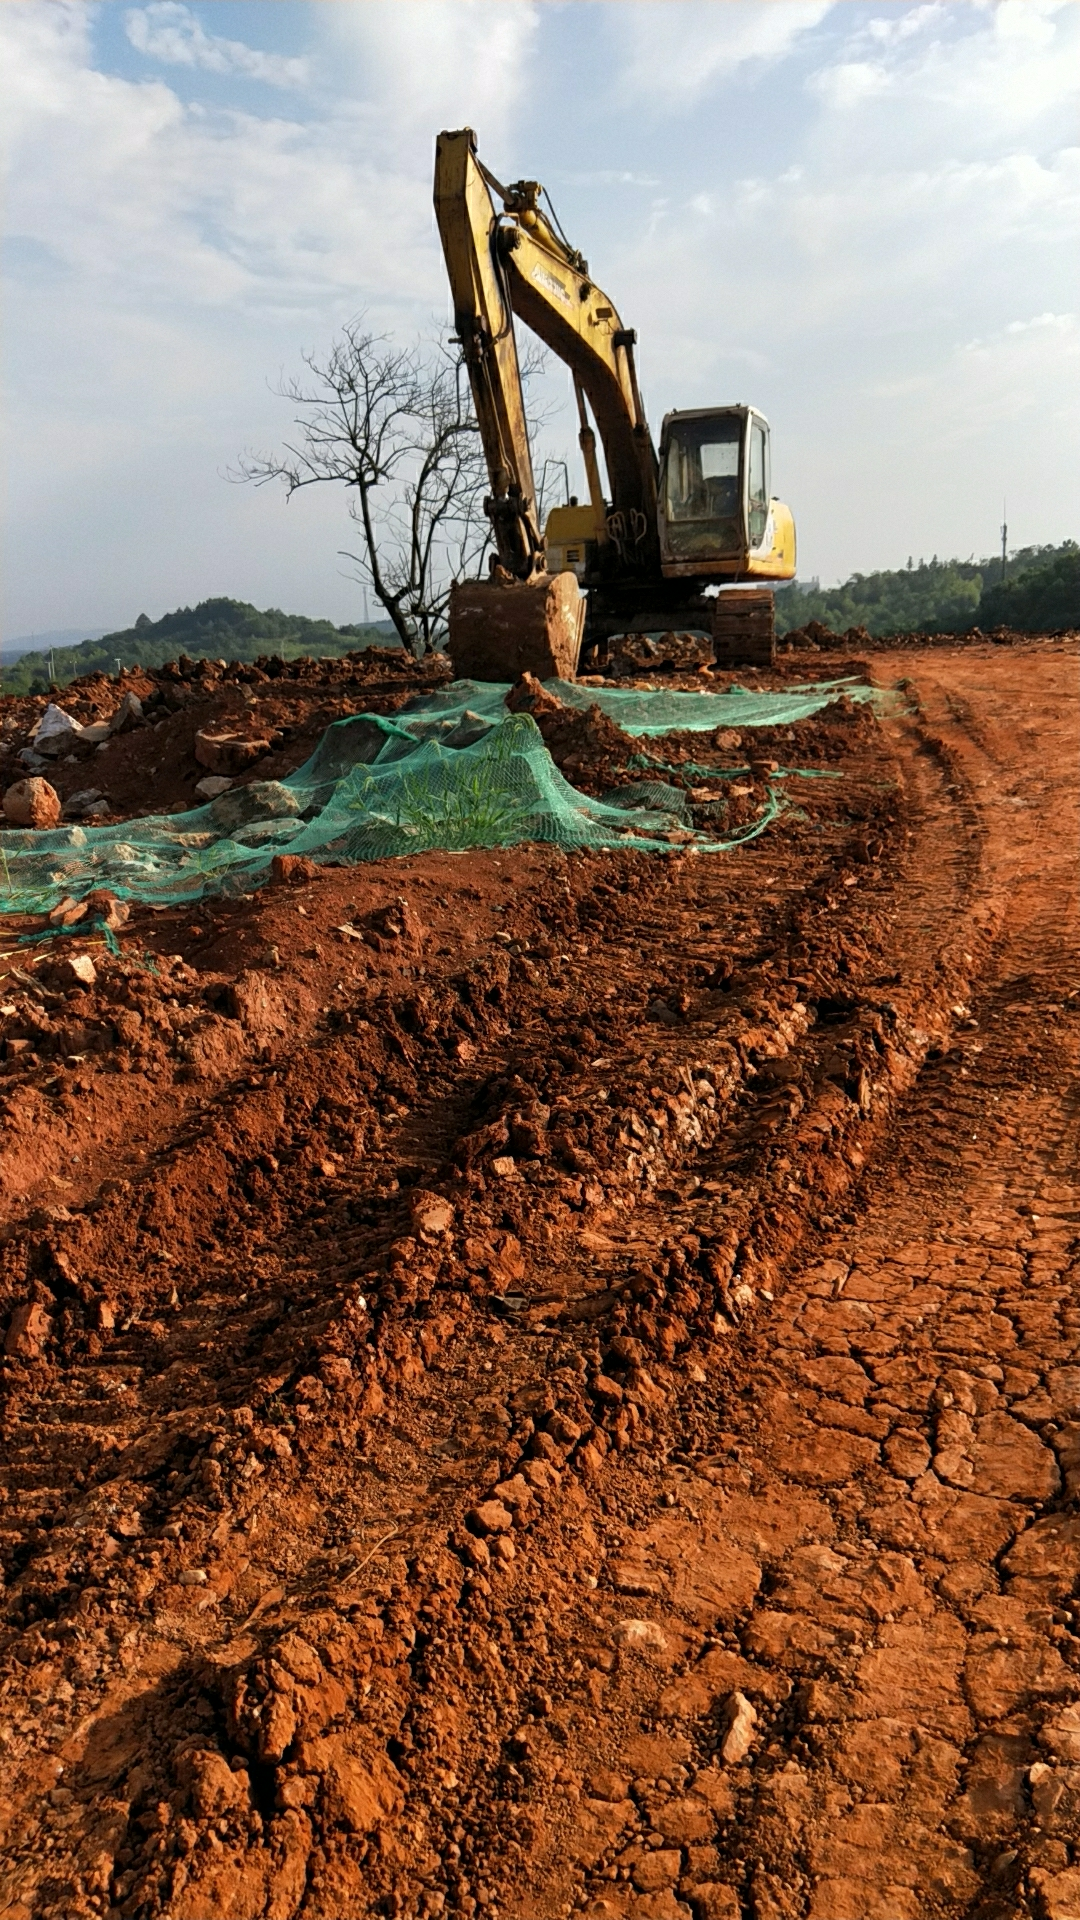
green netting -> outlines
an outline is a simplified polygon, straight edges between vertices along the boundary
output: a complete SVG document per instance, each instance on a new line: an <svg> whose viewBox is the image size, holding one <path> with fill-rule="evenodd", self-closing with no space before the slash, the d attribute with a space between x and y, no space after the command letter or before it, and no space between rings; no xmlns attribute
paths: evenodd
<svg viewBox="0 0 1080 1920"><path fill-rule="evenodd" d="M784 807L782 795L770 788L763 812L750 826L723 839L689 833L684 801L669 800L675 790L656 783L631 806L593 799L571 787L556 768L531 715L505 711L508 688L465 681L411 702L393 721L366 713L332 724L305 765L282 781L255 781L184 814L151 816L103 827L66 826L46 832L0 832L0 911L41 913L99 887L145 904L194 900L208 893L248 892L262 881L275 854L289 853L328 863L348 864L431 850L463 850L545 840L565 847L669 849L673 835L706 851L727 850L757 836ZM874 690L840 681L773 694L716 694L581 688L554 681L548 685L570 706L602 705L631 734L729 724L736 710L740 726L781 724L816 711L843 690L853 697L874 699Z"/></svg>
<svg viewBox="0 0 1080 1920"><path fill-rule="evenodd" d="M842 695L854 703L880 704L881 691L851 677L771 691L752 691L735 684L725 692L589 686L552 679L543 684L566 706L584 711L595 705L624 731L635 736L659 735L675 731L707 731L718 728L771 727L787 726L810 717ZM412 702L405 712L458 717L467 709L492 721L503 716L509 686L460 679L433 695L425 695Z"/></svg>

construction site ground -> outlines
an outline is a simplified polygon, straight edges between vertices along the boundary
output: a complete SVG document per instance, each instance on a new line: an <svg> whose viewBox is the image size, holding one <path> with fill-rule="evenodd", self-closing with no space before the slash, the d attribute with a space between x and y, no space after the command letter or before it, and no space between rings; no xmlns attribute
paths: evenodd
<svg viewBox="0 0 1080 1920"><path fill-rule="evenodd" d="M1075 1920L1080 1913L1080 1332L1078 1270L1077 647L1062 637L816 656L813 677L857 671L896 695L880 719L842 699L782 737L650 740L658 760L776 760L840 777L787 782L788 807L757 840L726 853L566 853L545 844L318 869L286 861L261 892L133 913L114 935L19 941L47 922L0 921L0 1301L3 1337L0 1911L5 1920L459 1920ZM117 816L191 802L193 732L211 722L266 734L260 773L287 771L341 712L394 709L439 669L315 662L274 681L190 674L153 724L118 734L93 765ZM569 779L610 783L619 742L579 722L551 735ZM738 796L749 819L770 777L760 763ZM1 702L14 741L34 705Z"/></svg>

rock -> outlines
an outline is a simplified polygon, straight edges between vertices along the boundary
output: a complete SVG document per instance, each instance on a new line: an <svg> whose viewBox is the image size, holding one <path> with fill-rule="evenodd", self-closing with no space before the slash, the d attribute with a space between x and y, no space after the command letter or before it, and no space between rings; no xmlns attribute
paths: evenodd
<svg viewBox="0 0 1080 1920"><path fill-rule="evenodd" d="M238 828L256 820L283 819L298 816L302 803L297 793L279 781L255 781L244 787L232 789L211 803L213 824L220 832L231 833Z"/></svg>
<svg viewBox="0 0 1080 1920"><path fill-rule="evenodd" d="M673 1886L681 1875L681 1851L676 1848L651 1850L633 1869L633 1884L639 1892L658 1892Z"/></svg>
<svg viewBox="0 0 1080 1920"><path fill-rule="evenodd" d="M975 1475L974 1487L981 1494L1009 1498L1020 1497L1035 1501L1045 1501L1058 1491L1060 1479L1053 1453L1028 1428L1004 1413L990 1413L977 1421L973 1455Z"/></svg>
<svg viewBox="0 0 1080 1920"><path fill-rule="evenodd" d="M333 1392L343 1392L349 1387L353 1378L352 1362L345 1356L327 1356L319 1362L319 1375L326 1387Z"/></svg>
<svg viewBox="0 0 1080 1920"><path fill-rule="evenodd" d="M735 1890L731 1886L713 1882L700 1884L693 1889L694 1908L699 1920L741 1920L743 1910Z"/></svg>
<svg viewBox="0 0 1080 1920"><path fill-rule="evenodd" d="M91 890L84 898L83 904L108 930L115 931L130 921L131 911L130 903L122 900L107 889L97 888Z"/></svg>
<svg viewBox="0 0 1080 1920"><path fill-rule="evenodd" d="M498 1535L512 1529L513 1521L511 1513L500 1500L490 1499L481 1503L466 1516L466 1522L473 1531L481 1535Z"/></svg>
<svg viewBox="0 0 1080 1920"><path fill-rule="evenodd" d="M412 1223L416 1231L433 1235L443 1235L449 1231L454 1221L455 1211L452 1203L440 1195L417 1189L411 1200Z"/></svg>
<svg viewBox="0 0 1080 1920"><path fill-rule="evenodd" d="M581 1439L582 1428L560 1410L555 1408L548 1417L546 1423L546 1431L559 1446L572 1447Z"/></svg>
<svg viewBox="0 0 1080 1920"><path fill-rule="evenodd" d="M51 1333L52 1325L51 1318L40 1303L32 1302L15 1307L8 1327L4 1350L8 1356L29 1359L38 1358Z"/></svg>
<svg viewBox="0 0 1080 1920"><path fill-rule="evenodd" d="M1080 1920L1080 1864L1059 1873L1051 1873L1041 1869L1034 1869L1030 1874L1030 1882L1038 1897L1040 1920Z"/></svg>
<svg viewBox="0 0 1080 1920"><path fill-rule="evenodd" d="M275 883L283 885L301 885L316 878L319 870L315 862L302 855L279 854L274 856L271 862L271 877Z"/></svg>
<svg viewBox="0 0 1080 1920"><path fill-rule="evenodd" d="M72 896L67 896L51 910L48 917L50 924L66 927L77 924L87 916L86 902L76 902Z"/></svg>
<svg viewBox="0 0 1080 1920"><path fill-rule="evenodd" d="M297 1717L288 1698L274 1692L265 1702L258 1730L258 1752L261 1759L273 1762L280 1762L296 1735Z"/></svg>
<svg viewBox="0 0 1080 1920"><path fill-rule="evenodd" d="M204 1819L215 1819L247 1807L250 1798L249 1781L246 1771L233 1772L224 1756L216 1751L205 1750L185 1753L177 1769L180 1784L189 1786L193 1808Z"/></svg>
<svg viewBox="0 0 1080 1920"><path fill-rule="evenodd" d="M616 1624L613 1637L617 1646L629 1651L662 1653L667 1650L668 1641L661 1628L653 1621L641 1619L625 1619Z"/></svg>
<svg viewBox="0 0 1080 1920"><path fill-rule="evenodd" d="M960 1838L985 1846L991 1838L1005 1839L1025 1817L1027 1812L1024 1789L1025 1774L1033 1756L1031 1742L1026 1736L1013 1734L988 1734L981 1739L970 1758L965 1777L965 1790L956 1807L953 1830Z"/></svg>
<svg viewBox="0 0 1080 1920"><path fill-rule="evenodd" d="M271 976L256 970L245 970L226 992L225 1003L229 1014L240 1021L246 1031L258 1040L267 1041L287 1031L290 1023L290 1016L281 991Z"/></svg>
<svg viewBox="0 0 1080 1920"><path fill-rule="evenodd" d="M711 1766L698 1771L691 1782L695 1797L705 1802L718 1818L725 1819L733 1816L735 1808L731 1784L721 1769Z"/></svg>
<svg viewBox="0 0 1080 1920"><path fill-rule="evenodd" d="M129 689L124 694L120 704L108 724L109 735L129 730L143 719L142 703L137 695Z"/></svg>
<svg viewBox="0 0 1080 1920"><path fill-rule="evenodd" d="M521 1472L506 1480L499 1482L493 1491L493 1497L516 1514L529 1509L533 1498L533 1490Z"/></svg>
<svg viewBox="0 0 1080 1920"><path fill-rule="evenodd" d="M54 703L50 702L31 733L35 751L50 758L54 758L69 750L82 733L82 726L63 709Z"/></svg>
<svg viewBox="0 0 1080 1920"><path fill-rule="evenodd" d="M590 1390L595 1398L605 1405L616 1406L622 1402L624 1396L622 1387L608 1375L597 1373L590 1382Z"/></svg>
<svg viewBox="0 0 1080 1920"><path fill-rule="evenodd" d="M194 791L208 801L214 800L231 788L233 784L232 778L222 775L206 775L197 783Z"/></svg>
<svg viewBox="0 0 1080 1920"><path fill-rule="evenodd" d="M1037 1762L1029 1768L1028 1778L1032 1804L1038 1822L1045 1830L1067 1836L1080 1832L1080 1768L1053 1768L1042 1762Z"/></svg>
<svg viewBox="0 0 1080 1920"><path fill-rule="evenodd" d="M293 1677L304 1685L315 1686L324 1678L322 1664L314 1648L296 1632L288 1632L273 1647L274 1658L282 1664Z"/></svg>
<svg viewBox="0 0 1080 1920"><path fill-rule="evenodd" d="M922 1434L914 1431L900 1430L891 1434L884 1444L885 1461L891 1472L900 1478L916 1481L926 1470L930 1461L930 1449Z"/></svg>
<svg viewBox="0 0 1080 1920"><path fill-rule="evenodd" d="M757 1716L752 1704L741 1692L735 1691L725 1705L724 1715L727 1729L720 1750L725 1765L732 1766L740 1764L750 1749L753 1742Z"/></svg>
<svg viewBox="0 0 1080 1920"><path fill-rule="evenodd" d="M715 1814L705 1801L692 1795L675 1796L659 1805L654 1811L653 1820L656 1829L668 1843L682 1847L699 1844L710 1840L715 1832L716 1822Z"/></svg>
<svg viewBox="0 0 1080 1920"><path fill-rule="evenodd" d="M1060 1759L1075 1764L1080 1764L1080 1704L1072 1704L1063 1708L1049 1721L1045 1723L1038 1736L1041 1745Z"/></svg>
<svg viewBox="0 0 1080 1920"><path fill-rule="evenodd" d="M51 977L58 987L69 988L91 988L97 983L97 970L89 954L73 954L57 962L51 972Z"/></svg>
<svg viewBox="0 0 1080 1920"><path fill-rule="evenodd" d="M1075 1690L1075 1675L1055 1647L1038 1640L1026 1646L999 1646L970 1654L965 1664L964 1689L973 1710L982 1720L997 1721L1014 1712L1023 1704L1038 1696L1049 1698L1067 1696Z"/></svg>
<svg viewBox="0 0 1080 1920"><path fill-rule="evenodd" d="M178 1576L178 1584L187 1587L206 1584L208 1580L208 1575L205 1569L183 1569Z"/></svg>
<svg viewBox="0 0 1080 1920"><path fill-rule="evenodd" d="M541 713L553 715L564 714L567 710L555 694L546 689L541 681L530 672L524 671L506 698L505 705L508 712L528 711L534 715Z"/></svg>
<svg viewBox="0 0 1080 1920"><path fill-rule="evenodd" d="M199 764L207 768L211 774L227 776L242 773L270 750L270 739L261 737L247 738L232 734L201 731L196 733L194 741L194 755Z"/></svg>
<svg viewBox="0 0 1080 1920"><path fill-rule="evenodd" d="M37 830L48 830L58 825L61 817L61 803L58 795L49 782L40 777L31 777L8 788L3 797L3 810L6 819L12 826Z"/></svg>
<svg viewBox="0 0 1080 1920"><path fill-rule="evenodd" d="M322 1777L328 1819L358 1832L369 1832L396 1818L402 1806L400 1775L365 1730L349 1731L304 1741L299 1757L303 1773Z"/></svg>
<svg viewBox="0 0 1080 1920"><path fill-rule="evenodd" d="M70 795L63 805L63 817L67 820L79 820L110 810L107 798L98 789L84 789Z"/></svg>
<svg viewBox="0 0 1080 1920"><path fill-rule="evenodd" d="M625 1801L629 1793L629 1782L626 1777L606 1769L599 1769L587 1778L586 1791L593 1798L607 1802L616 1803Z"/></svg>
<svg viewBox="0 0 1080 1920"><path fill-rule="evenodd" d="M644 1559L630 1555L613 1562L610 1569L612 1582L617 1592L633 1596L650 1596L660 1594L665 1586L661 1575L647 1566Z"/></svg>
<svg viewBox="0 0 1080 1920"><path fill-rule="evenodd" d="M1004 1570L1010 1577L1039 1582L1045 1590L1047 1598L1064 1598L1071 1594L1080 1577L1080 1516L1056 1513L1039 1519L1019 1535L1003 1559Z"/></svg>

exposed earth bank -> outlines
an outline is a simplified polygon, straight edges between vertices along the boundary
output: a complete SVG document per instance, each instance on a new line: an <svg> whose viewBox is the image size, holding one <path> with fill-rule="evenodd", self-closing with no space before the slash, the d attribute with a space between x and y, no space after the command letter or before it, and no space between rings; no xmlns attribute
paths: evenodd
<svg viewBox="0 0 1080 1920"><path fill-rule="evenodd" d="M3 1915L233 1920L500 1915L509 1920L1072 1920L1080 1911L1080 1313L1077 1279L1077 681L1074 643L875 650L864 671L899 695L880 723L844 704L778 739L649 742L669 779L708 794L707 760L749 819L781 761L817 772L760 838L725 855L564 854L542 846L318 870L287 861L261 895L134 915L112 937L15 946L24 926L3 922L0 1304L4 1312ZM332 699L312 683L298 728L416 690L416 675L355 689L334 662ZM552 727L578 785L616 774L621 745L606 730ZM173 789L186 791L197 714L184 696L163 725ZM136 805L135 734L121 733L110 799ZM245 681L232 733L256 738L250 707L285 695Z"/></svg>

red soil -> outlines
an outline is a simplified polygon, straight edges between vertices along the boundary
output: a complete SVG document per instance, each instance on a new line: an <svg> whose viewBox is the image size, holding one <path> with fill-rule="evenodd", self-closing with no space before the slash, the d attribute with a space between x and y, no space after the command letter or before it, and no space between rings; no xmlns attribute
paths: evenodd
<svg viewBox="0 0 1080 1920"><path fill-rule="evenodd" d="M4 1911L20 1919L486 1915L634 1920L1069 1920L1080 1890L1080 1305L1076 1284L1075 653L1062 642L875 655L878 682L908 681L909 708L883 724L843 711L752 748L757 756L834 769L758 840L727 856L574 855L539 846L291 874L249 899L132 915L116 956L71 937L29 962L4 923L0 1292L4 1321ZM289 693L304 722L272 770L288 771L352 687ZM651 744L659 758L738 764L745 744L686 737ZM188 791L195 712L167 721L192 735L153 791ZM354 704L399 703L416 674L383 668ZM97 981L72 984L58 952L92 954ZM616 764L605 733L594 775Z"/></svg>

